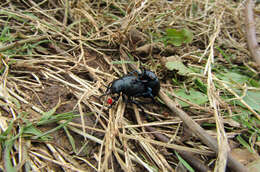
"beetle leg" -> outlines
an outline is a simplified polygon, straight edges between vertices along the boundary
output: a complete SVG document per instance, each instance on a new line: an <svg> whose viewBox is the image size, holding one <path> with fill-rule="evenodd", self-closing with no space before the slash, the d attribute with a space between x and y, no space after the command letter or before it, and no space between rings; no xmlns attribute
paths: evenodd
<svg viewBox="0 0 260 172"><path fill-rule="evenodd" d="M125 102L127 105L127 100L128 102L126 95L122 94L123 102Z"/></svg>
<svg viewBox="0 0 260 172"><path fill-rule="evenodd" d="M146 92L142 93L142 96L145 97L154 97L152 93L152 89L149 87L148 86Z"/></svg>
<svg viewBox="0 0 260 172"><path fill-rule="evenodd" d="M148 88L148 92L147 90L148 97L150 97L151 98L153 103L157 103L156 102L154 98L154 95L152 94L152 90L149 86Z"/></svg>
<svg viewBox="0 0 260 172"><path fill-rule="evenodd" d="M139 76L141 73L139 71L135 70L129 73L129 75L132 75L137 74Z"/></svg>
<svg viewBox="0 0 260 172"><path fill-rule="evenodd" d="M142 114L145 114L144 109L141 107L140 102L133 100L134 99L129 99L129 102L135 104L140 110L141 108Z"/></svg>
<svg viewBox="0 0 260 172"><path fill-rule="evenodd" d="M141 69L143 74L146 73L146 68L142 66L141 65Z"/></svg>
<svg viewBox="0 0 260 172"><path fill-rule="evenodd" d="M153 94L152 96L152 93L149 97L152 101L152 103L156 104L157 106L158 104L155 100Z"/></svg>
<svg viewBox="0 0 260 172"><path fill-rule="evenodd" d="M154 95L152 93L152 89L149 87L148 87L146 92L141 94L141 97L144 97L149 98L153 101L151 102L141 102L144 104L154 103L157 104L157 103L154 98Z"/></svg>
<svg viewBox="0 0 260 172"><path fill-rule="evenodd" d="M146 73L146 68L142 66L141 67L141 72L142 70L141 74L141 78L143 78Z"/></svg>

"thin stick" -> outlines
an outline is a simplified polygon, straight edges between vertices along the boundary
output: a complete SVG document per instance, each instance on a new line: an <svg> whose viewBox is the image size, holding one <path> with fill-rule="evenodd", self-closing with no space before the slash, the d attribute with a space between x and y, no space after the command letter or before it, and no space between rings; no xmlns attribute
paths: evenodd
<svg viewBox="0 0 260 172"><path fill-rule="evenodd" d="M188 116L185 112L178 108L177 107L176 105L164 92L160 91L159 96L172 111L172 112L180 117L189 129L199 137L202 141L204 143L212 149L213 151L218 152L218 146L217 141L213 138L202 128L197 123L193 121L193 119ZM232 169L237 172L248 172L248 169L239 162L232 157L230 153L228 153L228 166Z"/></svg>
<svg viewBox="0 0 260 172"><path fill-rule="evenodd" d="M202 172L206 172L210 171L209 167L206 166L202 161L195 157L192 153L184 151L178 150L176 150L182 157L198 171ZM152 127L148 126L145 127L148 131L152 132L156 132L152 134L159 140L163 142L164 142L168 143L170 139L164 135L158 132L157 133L156 131L156 129Z"/></svg>
<svg viewBox="0 0 260 172"><path fill-rule="evenodd" d="M254 15L253 11L254 3L252 0L248 0L246 1L245 12L245 18L246 34L248 46L250 52L253 57L259 66L260 66L260 48L257 41L256 34L255 24L253 15Z"/></svg>

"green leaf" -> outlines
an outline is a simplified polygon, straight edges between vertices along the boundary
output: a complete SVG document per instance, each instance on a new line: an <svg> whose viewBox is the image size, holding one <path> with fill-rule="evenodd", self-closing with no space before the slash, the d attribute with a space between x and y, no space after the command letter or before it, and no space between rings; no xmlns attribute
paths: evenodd
<svg viewBox="0 0 260 172"><path fill-rule="evenodd" d="M43 121L45 121L51 118L52 114L53 116L56 111L56 109L54 106L54 108L47 112L43 112L42 118L40 119L39 123Z"/></svg>
<svg viewBox="0 0 260 172"><path fill-rule="evenodd" d="M38 129L32 125L30 125L26 127L25 128L23 133L25 137L27 133L27 137L29 134L29 136L34 135L32 136L42 135L42 134L41 130ZM40 138L42 139L40 140L43 140L48 141L46 140L50 139L52 138L48 136L44 136Z"/></svg>
<svg viewBox="0 0 260 172"><path fill-rule="evenodd" d="M255 91L251 90L253 91L247 91L246 95L243 98L244 101L253 109L259 112L260 112L260 91ZM232 103L237 104L242 107L246 108L245 105L242 104L240 100L235 100L233 101L232 102ZM242 96L242 92L240 90L236 90L237 94L240 96Z"/></svg>
<svg viewBox="0 0 260 172"><path fill-rule="evenodd" d="M37 121L37 125L43 125L57 122L63 120L65 120L73 118L80 116L79 114L75 114L74 112L65 112L67 113L57 114L53 115L48 118L45 121L45 119L38 122ZM88 113L87 114L87 115L91 115L94 113L90 112Z"/></svg>
<svg viewBox="0 0 260 172"><path fill-rule="evenodd" d="M224 51L225 50L223 50L219 47L217 46L216 48L220 53L227 61L229 64L232 64L231 60L229 59L231 59L231 55L226 54Z"/></svg>
<svg viewBox="0 0 260 172"><path fill-rule="evenodd" d="M177 70L179 75L181 75L185 76L189 74L190 73L192 73L192 70L191 70L184 65L181 61L171 61L166 63L166 67L170 70Z"/></svg>
<svg viewBox="0 0 260 172"><path fill-rule="evenodd" d="M178 80L174 78L172 78L172 81L174 85L179 85Z"/></svg>
<svg viewBox="0 0 260 172"><path fill-rule="evenodd" d="M260 112L260 91L248 91L246 96L243 99L250 107L259 112Z"/></svg>
<svg viewBox="0 0 260 172"><path fill-rule="evenodd" d="M12 156L10 155L11 153L12 148L14 143L14 141L9 141L11 140L5 142L4 154L4 158L5 170L9 172L16 172L16 171L15 167L13 167L11 158Z"/></svg>
<svg viewBox="0 0 260 172"><path fill-rule="evenodd" d="M251 108L255 110L260 112L260 91L248 91L246 95L243 99Z"/></svg>
<svg viewBox="0 0 260 172"><path fill-rule="evenodd" d="M193 36L192 32L186 29L183 29L181 30L185 38L184 43L191 43L193 38Z"/></svg>
<svg viewBox="0 0 260 172"><path fill-rule="evenodd" d="M251 152L254 153L254 152L248 143L239 135L236 137L237 139L240 143L242 145L246 148Z"/></svg>
<svg viewBox="0 0 260 172"><path fill-rule="evenodd" d="M243 84L247 82L248 82L249 78L248 76L242 75L238 73L233 72L229 71L231 72L220 74L222 75L217 75L219 78L225 81L233 83Z"/></svg>
<svg viewBox="0 0 260 172"><path fill-rule="evenodd" d="M176 153L177 157L179 160L185 167L189 172L195 172L195 170L182 158L175 150L175 155Z"/></svg>
<svg viewBox="0 0 260 172"><path fill-rule="evenodd" d="M10 34L10 30L9 26L5 26L2 31L0 37L0 43L9 42L13 41L15 38L14 36Z"/></svg>
<svg viewBox="0 0 260 172"><path fill-rule="evenodd" d="M185 99L186 99L192 103L199 105L204 104L208 101L208 97L204 94L200 92L193 89L190 90L188 95L184 89L180 89L175 92L176 95ZM178 103L183 107L187 107L190 105L180 100L178 100Z"/></svg>
<svg viewBox="0 0 260 172"><path fill-rule="evenodd" d="M49 111L47 112L43 112L43 113L42 117L38 123L40 123L46 121L52 117L55 113L57 109L60 105L60 102L58 102L58 104L53 108Z"/></svg>
<svg viewBox="0 0 260 172"><path fill-rule="evenodd" d="M167 43L177 46L181 46L184 41L180 38L173 38L175 39L171 39L167 41Z"/></svg>
<svg viewBox="0 0 260 172"><path fill-rule="evenodd" d="M46 131L46 132L33 137L31 138L34 139L39 139L39 138L49 134L60 129L61 128L65 126L70 122L71 122L73 118L72 118L70 119L69 119L65 122L61 124L60 124L56 127L50 130Z"/></svg>
<svg viewBox="0 0 260 172"><path fill-rule="evenodd" d="M1 132L1 136L6 137L4 136L8 136L11 132L13 128L14 120L10 120L12 121L8 124L8 128L2 133Z"/></svg>
<svg viewBox="0 0 260 172"><path fill-rule="evenodd" d="M32 13L25 12L24 15L25 15L37 20L41 20L39 18Z"/></svg>
<svg viewBox="0 0 260 172"><path fill-rule="evenodd" d="M66 126L64 126L63 129L64 129L66 133L70 143L74 152L75 154L76 152L76 147L75 142L73 137L70 133Z"/></svg>
<svg viewBox="0 0 260 172"><path fill-rule="evenodd" d="M188 43L192 42L193 36L192 32L188 31L190 30L184 29L179 30L175 29L166 29L166 37L167 43L168 43L172 44L176 46L180 46L184 43Z"/></svg>
<svg viewBox="0 0 260 172"><path fill-rule="evenodd" d="M133 64L138 62L133 61L119 60L117 61L113 61L110 63L115 64Z"/></svg>
<svg viewBox="0 0 260 172"><path fill-rule="evenodd" d="M256 81L255 79L252 79L249 81L252 86L255 87L260 87L260 81Z"/></svg>
<svg viewBox="0 0 260 172"><path fill-rule="evenodd" d="M207 94L207 86L203 83L201 79L195 79L195 83L198 87L203 93Z"/></svg>

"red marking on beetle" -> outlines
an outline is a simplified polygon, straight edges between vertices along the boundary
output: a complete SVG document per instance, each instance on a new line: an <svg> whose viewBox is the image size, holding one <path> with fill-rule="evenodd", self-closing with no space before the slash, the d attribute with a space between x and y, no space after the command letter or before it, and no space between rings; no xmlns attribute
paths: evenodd
<svg viewBox="0 0 260 172"><path fill-rule="evenodd" d="M112 98L108 98L107 101L107 103L111 105L113 102Z"/></svg>

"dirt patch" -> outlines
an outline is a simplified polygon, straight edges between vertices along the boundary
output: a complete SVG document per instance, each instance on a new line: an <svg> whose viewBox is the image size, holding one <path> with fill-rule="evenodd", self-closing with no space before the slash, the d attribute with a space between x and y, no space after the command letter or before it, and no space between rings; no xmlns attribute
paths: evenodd
<svg viewBox="0 0 260 172"><path fill-rule="evenodd" d="M72 112L79 113L74 109L78 109L74 107L77 105L77 100L76 98L70 90L64 86L58 84L56 85L49 86L44 89L43 89L32 96L32 102L34 102L39 106L46 112L54 108L59 102L60 100L60 106L56 109L56 114L60 114L68 112ZM72 147L64 130L62 129L61 129L50 134L53 138L53 143L57 146L69 152L73 151ZM85 143L86 141L83 137L73 132L69 133L71 134L75 141L75 146L77 151L79 151ZM87 144L85 149L79 153L80 156L84 156L95 150L96 144L91 142L92 143ZM86 115L88 116L84 116L84 118L85 126L94 127L95 121L93 116L91 115ZM39 128L43 131L47 131L59 125L55 123L47 125L43 125L45 126ZM80 117L76 117L71 121L77 124L81 124L81 119ZM93 132L92 134L96 136L101 137L104 135L102 134ZM84 112L88 111L86 110L88 109L83 107L83 112ZM85 132L91 133L90 129Z"/></svg>
<svg viewBox="0 0 260 172"><path fill-rule="evenodd" d="M42 107L44 111L48 111L55 107L58 103L59 101L63 104L57 109L56 113L61 113L73 111L73 109L75 106L77 102L76 98L73 95L65 86L55 85L51 85L53 86L48 86L44 89L38 92L32 96L32 101L36 103L37 105Z"/></svg>

